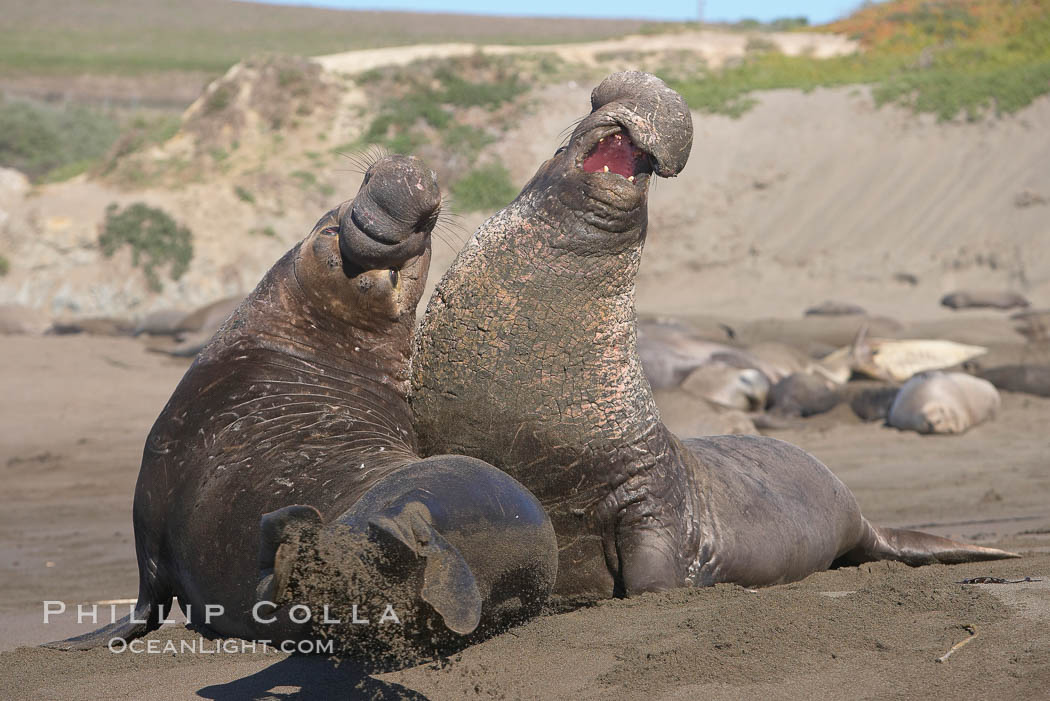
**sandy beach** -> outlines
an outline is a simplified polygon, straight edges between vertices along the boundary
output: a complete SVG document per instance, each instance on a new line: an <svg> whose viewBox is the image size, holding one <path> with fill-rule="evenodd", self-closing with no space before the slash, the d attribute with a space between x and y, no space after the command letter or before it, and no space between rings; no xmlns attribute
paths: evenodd
<svg viewBox="0 0 1050 701"><path fill-rule="evenodd" d="M366 669L353 663L335 665L322 656L288 655L272 650L201 653L206 640L181 624L166 625L148 637L157 653L61 652L31 646L92 629L90 622L77 625L74 605L135 598L137 577L131 523L131 499L145 433L189 363L150 352L137 340L76 336L72 337L6 337L1 345L4 393L0 402L0 463L5 471L0 614L4 631L0 656L0 697L11 699L168 698L259 699L294 698L596 698L621 697L745 699L759 694L771 698L957 698L960 693L1042 699L1050 685L1050 475L1046 468L1049 399L1006 393L999 418L957 437L925 437L858 421L845 406L774 436L796 443L821 459L854 491L866 515L876 523L909 527L1022 552L1021 560L914 568L890 562L815 574L802 582L752 591L729 585L603 602L576 610L554 601L545 616L439 661L403 669ZM959 585L962 579L986 576L1043 581L1014 584ZM70 611L43 624L44 600L68 601ZM972 633L977 635L942 663L936 660ZM197 652L164 652L168 640Z"/></svg>

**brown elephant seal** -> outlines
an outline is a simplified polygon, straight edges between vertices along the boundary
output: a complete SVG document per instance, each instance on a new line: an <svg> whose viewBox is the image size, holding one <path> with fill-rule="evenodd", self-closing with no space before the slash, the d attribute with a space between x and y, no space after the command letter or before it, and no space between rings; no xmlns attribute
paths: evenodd
<svg viewBox="0 0 1050 701"><path fill-rule="evenodd" d="M828 300L820 304L807 308L804 312L804 316L843 316L864 315L868 314L865 309L855 304Z"/></svg>
<svg viewBox="0 0 1050 701"><path fill-rule="evenodd" d="M134 525L141 584L134 615L93 633L53 645L83 649L154 630L175 595L190 621L220 635L277 641L317 636L321 607L328 606L342 625L323 627L323 634L360 653L441 639L485 629L538 610L553 586L557 562L555 532L537 499L511 477L472 457L445 455L419 459L407 399L412 331L430 260L430 239L440 204L435 175L415 159L392 155L370 165L358 196L326 214L307 237L278 261L189 368L147 437L134 503ZM351 603L373 612L372 622L391 605L403 626L351 626ZM304 624L294 607L305 607L317 615ZM224 612L208 621L205 607L219 605Z"/></svg>
<svg viewBox="0 0 1050 701"><path fill-rule="evenodd" d="M849 402L851 409L857 417L866 422L885 420L900 389L898 386L881 386L877 387L865 387L852 392Z"/></svg>
<svg viewBox="0 0 1050 701"><path fill-rule="evenodd" d="M474 455L508 471L537 495L553 520L561 553L556 591L608 596L719 582L764 585L795 580L839 562L896 559L915 564L1012 557L1004 551L964 544L922 533L872 526L862 515L852 494L823 464L795 446L762 436L725 436L682 441L661 422L636 349L635 280L647 227L647 190L652 175L676 176L686 163L692 140L691 116L683 99L655 76L628 71L608 77L591 93L592 112L577 124L567 144L545 163L513 202L482 225L456 259L434 293L417 334L412 404L424 454L458 452Z"/></svg>
<svg viewBox="0 0 1050 701"><path fill-rule="evenodd" d="M112 317L90 317L75 320L56 322L52 324L47 333L51 335L72 335L81 334L101 336L125 336L132 335L135 327L129 320Z"/></svg>
<svg viewBox="0 0 1050 701"><path fill-rule="evenodd" d="M1014 392L1024 393L1044 397L1050 397L1050 365L1015 364L1017 365L1007 365L979 370L977 376L992 383L998 389Z"/></svg>
<svg viewBox="0 0 1050 701"><path fill-rule="evenodd" d="M1030 306L1030 302L1023 296L1016 292L1001 290L959 290L944 295L940 301L941 305L955 310L962 309L991 308L1002 309L1025 308Z"/></svg>
<svg viewBox="0 0 1050 701"><path fill-rule="evenodd" d="M828 412L840 403L843 398L840 388L833 386L824 378L805 372L796 372L784 378L771 387L768 396L768 410L772 413L783 416L796 416L807 417Z"/></svg>
<svg viewBox="0 0 1050 701"><path fill-rule="evenodd" d="M970 428L994 417L1001 405L1001 399L995 387L988 381L965 373L955 372L929 371L914 376L900 388L889 411L887 423L896 428L927 434L962 434Z"/></svg>

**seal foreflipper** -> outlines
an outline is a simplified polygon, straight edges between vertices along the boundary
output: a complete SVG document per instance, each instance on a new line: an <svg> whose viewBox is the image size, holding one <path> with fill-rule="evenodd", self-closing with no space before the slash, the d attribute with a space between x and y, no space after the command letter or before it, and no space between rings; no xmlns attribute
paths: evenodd
<svg viewBox="0 0 1050 701"><path fill-rule="evenodd" d="M933 564L952 564L1021 557L1018 554L998 549L962 543L938 536L917 531L887 527L877 527L864 520L865 532L858 545L836 560L836 564L858 564L879 560L895 560L914 566Z"/></svg>

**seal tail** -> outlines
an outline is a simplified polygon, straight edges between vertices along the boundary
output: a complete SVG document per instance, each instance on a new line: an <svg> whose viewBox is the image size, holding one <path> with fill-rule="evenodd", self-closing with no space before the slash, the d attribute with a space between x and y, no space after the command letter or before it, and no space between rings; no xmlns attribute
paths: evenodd
<svg viewBox="0 0 1050 701"><path fill-rule="evenodd" d="M839 561L845 564L858 564L879 560L895 560L914 566L933 564L954 564L1021 557L1018 554L998 549L962 543L938 536L922 532L895 528L875 526L864 520L866 532L857 546L840 557Z"/></svg>

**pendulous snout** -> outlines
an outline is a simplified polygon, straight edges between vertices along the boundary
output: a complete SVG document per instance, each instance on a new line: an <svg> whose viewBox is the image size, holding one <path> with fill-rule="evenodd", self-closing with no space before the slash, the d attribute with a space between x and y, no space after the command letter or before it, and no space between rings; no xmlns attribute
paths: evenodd
<svg viewBox="0 0 1050 701"><path fill-rule="evenodd" d="M365 269L397 268L405 261L422 253L438 218L441 204L441 197L435 173L414 157L391 155L379 159L366 171L364 181L356 198L340 215L339 237L340 251L347 260Z"/></svg>
<svg viewBox="0 0 1050 701"><path fill-rule="evenodd" d="M633 145L649 154L655 173L662 177L675 177L685 166L691 149L693 132L690 112L684 99L660 79L650 74L636 71L627 71L611 75L591 92L592 113L576 128L574 138L601 126L617 124L627 132Z"/></svg>

